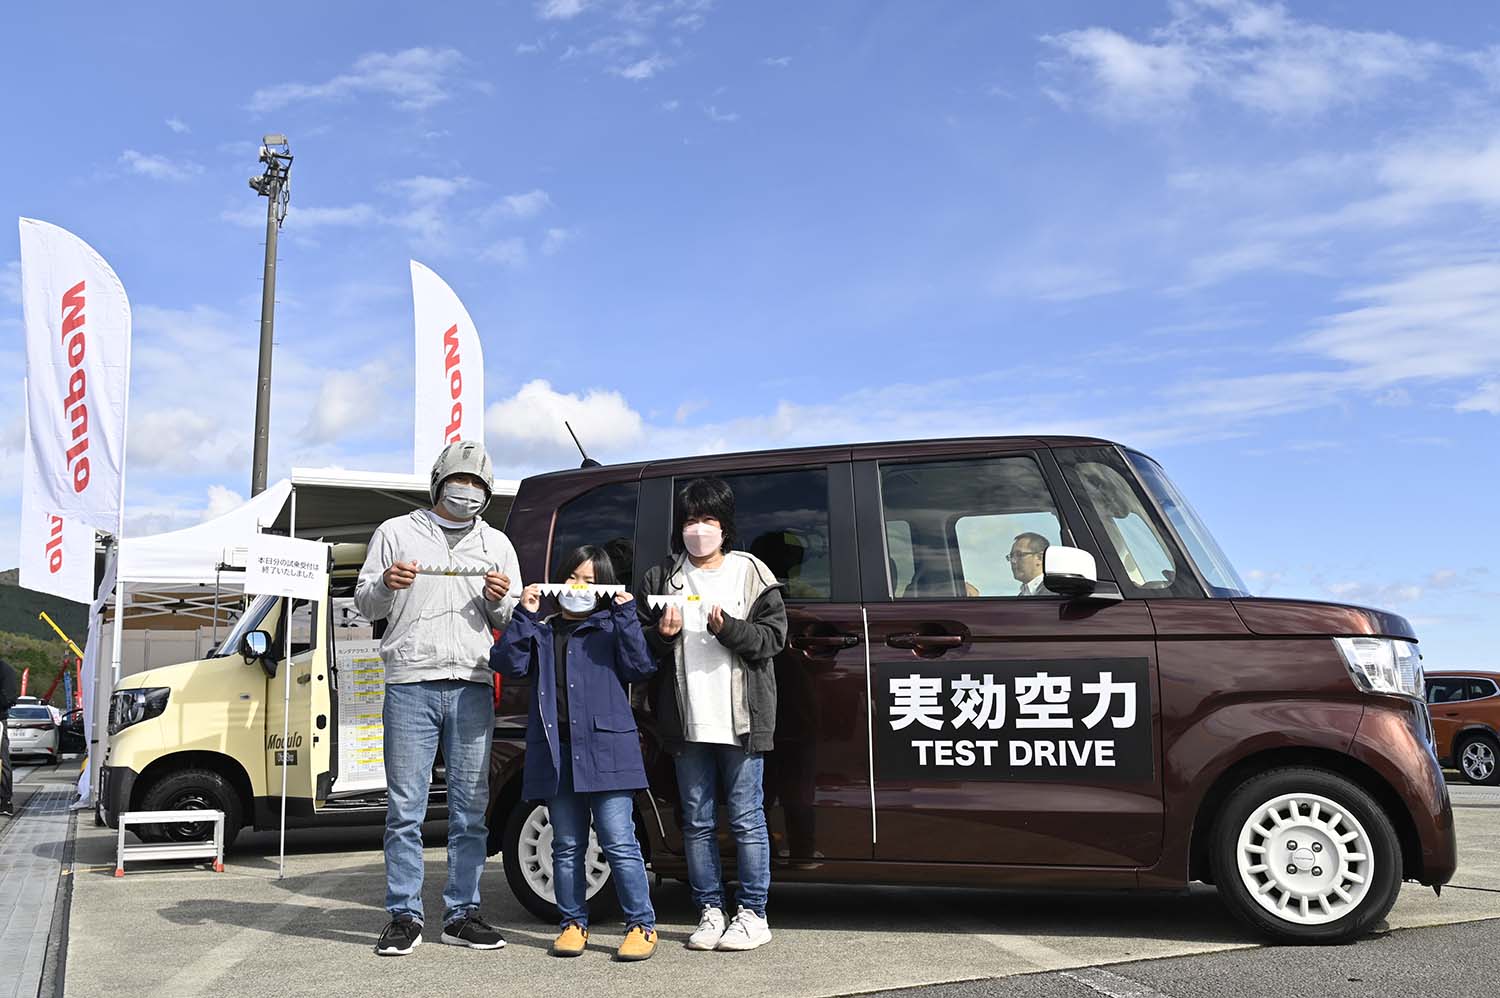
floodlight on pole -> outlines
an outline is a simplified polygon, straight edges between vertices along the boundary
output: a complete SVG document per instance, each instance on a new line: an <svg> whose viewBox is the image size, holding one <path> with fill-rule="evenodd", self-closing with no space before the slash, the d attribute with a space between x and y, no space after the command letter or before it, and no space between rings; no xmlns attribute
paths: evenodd
<svg viewBox="0 0 1500 998"><path fill-rule="evenodd" d="M292 157L286 136L281 134L264 135L259 152L259 160L265 167L262 175L250 178L249 185L260 196L268 198L268 203L257 385L251 495L258 495L266 489L272 351L274 320L277 237L289 206L289 179Z"/></svg>

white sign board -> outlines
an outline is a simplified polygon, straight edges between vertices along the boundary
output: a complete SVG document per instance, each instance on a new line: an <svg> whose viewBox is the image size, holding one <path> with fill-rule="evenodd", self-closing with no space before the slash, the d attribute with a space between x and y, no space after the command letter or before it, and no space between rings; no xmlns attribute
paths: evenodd
<svg viewBox="0 0 1500 998"><path fill-rule="evenodd" d="M332 790L340 794L385 788L383 707L385 695L385 675L377 640L347 640L336 644L336 669L338 692L338 770Z"/></svg>
<svg viewBox="0 0 1500 998"><path fill-rule="evenodd" d="M244 593L323 601L327 593L328 545L321 542L261 534L249 546L244 583Z"/></svg>

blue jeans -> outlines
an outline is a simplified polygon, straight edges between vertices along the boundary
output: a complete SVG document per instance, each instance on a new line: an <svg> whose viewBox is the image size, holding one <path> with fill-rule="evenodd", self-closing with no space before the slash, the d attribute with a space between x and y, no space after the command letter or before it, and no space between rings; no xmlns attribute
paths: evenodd
<svg viewBox="0 0 1500 998"><path fill-rule="evenodd" d="M424 866L421 826L426 814L435 752L441 742L445 765L449 815L448 832L448 878L443 896L445 924L476 911L479 905L479 881L487 850L485 816L489 798L488 773L494 718L491 686L456 680L387 684L384 706L384 760L389 800L384 843L387 887L386 908L393 917L407 915L423 922L422 890Z"/></svg>
<svg viewBox="0 0 1500 998"><path fill-rule="evenodd" d="M763 756L731 745L690 743L674 757L682 809L682 822L691 891L696 907L723 907L722 877L717 836L717 806L721 799L727 805L730 827L736 846L738 879L737 904L764 917L770 883L770 847L763 801Z"/></svg>
<svg viewBox="0 0 1500 998"><path fill-rule="evenodd" d="M552 832L553 884L562 927L572 923L588 926L586 859L591 813L595 832L610 868L615 889L629 927L639 926L654 930L657 919L650 898L649 885L633 819L632 791L576 792L573 788L572 765L567 753L561 753L558 793L547 801Z"/></svg>

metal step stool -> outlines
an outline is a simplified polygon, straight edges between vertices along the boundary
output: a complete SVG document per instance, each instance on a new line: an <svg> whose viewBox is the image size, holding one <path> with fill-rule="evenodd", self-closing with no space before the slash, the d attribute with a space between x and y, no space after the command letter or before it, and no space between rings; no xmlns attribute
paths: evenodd
<svg viewBox="0 0 1500 998"><path fill-rule="evenodd" d="M124 877L126 859L138 860L196 858L213 858L213 871L223 873L224 831L224 812L218 810L193 809L170 811L137 811L121 813L118 820L117 866L113 876ZM125 839L127 825L194 822L214 822L213 841L168 844L154 843L126 846Z"/></svg>

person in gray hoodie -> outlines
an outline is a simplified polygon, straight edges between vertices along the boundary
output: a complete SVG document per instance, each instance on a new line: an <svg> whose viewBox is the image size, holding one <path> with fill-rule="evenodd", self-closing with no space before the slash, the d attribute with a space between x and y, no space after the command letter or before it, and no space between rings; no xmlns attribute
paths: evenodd
<svg viewBox="0 0 1500 998"><path fill-rule="evenodd" d="M423 924L422 887L424 867L421 825L426 813L435 752L442 745L449 813L448 864L442 943L478 949L498 949L506 944L500 932L479 917L479 879L486 855L489 758L493 731L493 673L488 664L494 631L506 628L522 587L516 553L507 536L479 518L494 489L491 462L480 442L460 441L447 445L434 464L430 481L431 509L415 511L383 522L372 535L356 587L355 605L370 621L385 621L380 653L385 668L384 749L388 806L384 843L389 921L375 947L379 955L407 955L421 942Z"/></svg>

